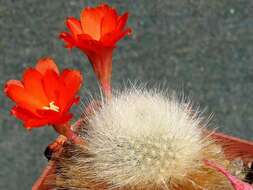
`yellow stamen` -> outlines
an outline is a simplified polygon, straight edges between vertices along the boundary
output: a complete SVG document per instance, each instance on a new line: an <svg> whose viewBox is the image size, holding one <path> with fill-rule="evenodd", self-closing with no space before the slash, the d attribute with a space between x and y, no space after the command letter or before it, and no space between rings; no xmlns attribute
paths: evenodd
<svg viewBox="0 0 253 190"><path fill-rule="evenodd" d="M43 109L47 110L51 110L57 112L59 112L59 107L55 105L55 102L53 101L49 103L49 106L43 106Z"/></svg>

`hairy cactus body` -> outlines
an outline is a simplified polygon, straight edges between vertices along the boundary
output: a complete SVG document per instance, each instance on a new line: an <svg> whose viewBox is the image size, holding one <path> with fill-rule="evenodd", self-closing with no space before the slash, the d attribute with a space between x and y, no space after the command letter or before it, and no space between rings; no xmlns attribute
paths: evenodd
<svg viewBox="0 0 253 190"><path fill-rule="evenodd" d="M70 144L65 147L61 156L56 159L58 168L55 186L59 189L76 189L80 190L103 189L167 189L171 190L182 189L186 190L195 189L231 189L230 185L226 182L225 178L218 173L203 165L203 159L212 159L225 166L223 153L220 147L213 142L203 126L203 122L198 113L193 111L191 105L172 96L167 96L161 93L153 92L142 90L131 90L123 93L116 94L109 102L103 102L99 110L95 110L93 116L89 118L88 122L80 126L79 135L83 137L86 142L86 145L78 146Z"/></svg>

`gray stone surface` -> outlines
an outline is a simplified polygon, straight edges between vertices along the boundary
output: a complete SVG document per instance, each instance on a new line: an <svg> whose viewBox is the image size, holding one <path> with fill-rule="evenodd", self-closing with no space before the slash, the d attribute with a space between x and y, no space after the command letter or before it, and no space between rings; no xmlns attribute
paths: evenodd
<svg viewBox="0 0 253 190"><path fill-rule="evenodd" d="M220 131L243 138L253 140L253 36L253 0L245 0L145 0L118 1L106 1L117 7L121 12L127 10L131 13L129 24L134 30L133 36L120 42L114 56L113 81L113 87L122 88L127 80L133 81L148 82L150 86L160 86L177 91L191 97L202 109L206 109L206 114L215 113L211 123L211 127L218 127ZM78 17L83 6L98 4L101 1L69 0L0 0L0 71L1 75L0 80L1 87L7 79L20 78L24 67L33 66L38 58L47 55L53 56L61 67L70 67L82 69L85 81L81 94L85 97L88 91L97 93L97 83L87 60L77 49L70 54L64 49L61 41L57 39L58 32L65 30L64 19L70 15ZM0 189L17 190L28 190L38 176L42 168L46 164L46 160L43 156L44 149L55 137L53 129L45 127L28 133L17 120L9 116L9 110L12 104L1 93L0 126Z"/></svg>

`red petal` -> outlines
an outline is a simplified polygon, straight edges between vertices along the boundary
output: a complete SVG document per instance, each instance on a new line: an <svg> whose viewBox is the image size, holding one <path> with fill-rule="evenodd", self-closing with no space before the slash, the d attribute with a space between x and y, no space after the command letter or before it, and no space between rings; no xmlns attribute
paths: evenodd
<svg viewBox="0 0 253 190"><path fill-rule="evenodd" d="M129 28L128 27L125 31L117 32L116 31L108 34L102 37L104 38L101 39L101 43L102 42L104 46L111 47L115 47L115 45L117 42L118 41L124 37L125 36L131 33L132 30Z"/></svg>
<svg viewBox="0 0 253 190"><path fill-rule="evenodd" d="M35 67L35 69L41 73L43 76L47 70L52 70L58 74L59 74L59 72L58 68L53 59L49 57L47 57L39 59Z"/></svg>
<svg viewBox="0 0 253 190"><path fill-rule="evenodd" d="M85 34L80 34L82 35L78 35L78 47L85 52L88 51L99 51L99 49L104 45L99 41L91 39L89 39L89 35Z"/></svg>
<svg viewBox="0 0 253 190"><path fill-rule="evenodd" d="M127 21L128 19L128 13L126 13L119 17L118 16L118 20L116 29L110 33L109 32L106 36L105 34L101 40L105 47L106 46L115 46L115 45L117 42L118 41L126 35L130 34L133 31L130 28L124 29Z"/></svg>
<svg viewBox="0 0 253 190"><path fill-rule="evenodd" d="M65 47L67 48L71 48L75 47L75 40L72 36L72 35L66 32L62 32L59 34L59 38L63 40L66 44Z"/></svg>
<svg viewBox="0 0 253 190"><path fill-rule="evenodd" d="M18 87L24 88L23 83L21 81L15 80L10 80L6 82L4 89L5 94L7 94L7 93L9 89L8 88L13 85L16 86L20 86Z"/></svg>
<svg viewBox="0 0 253 190"><path fill-rule="evenodd" d="M29 112L29 111L18 106L16 106L11 109L11 114L20 119L24 121L26 121L30 119L31 118L40 118L38 117L31 112Z"/></svg>
<svg viewBox="0 0 253 190"><path fill-rule="evenodd" d="M69 107L68 105L72 103L76 94L79 90L81 86L83 80L82 76L80 72L76 70L73 70L65 69L62 73L60 77L61 84L62 86L60 90L61 90L59 96L59 103L61 111L65 112L68 111Z"/></svg>
<svg viewBox="0 0 253 190"><path fill-rule="evenodd" d="M78 40L81 40L79 39L83 40L92 41L97 41L93 39L92 38L90 35L86 34L81 34L79 35L78 36Z"/></svg>
<svg viewBox="0 0 253 190"><path fill-rule="evenodd" d="M117 25L117 20L118 16L116 10L114 9L109 9L104 16L101 23L101 36L105 36L104 35L113 31L114 31Z"/></svg>
<svg viewBox="0 0 253 190"><path fill-rule="evenodd" d="M32 112L36 114L36 109L39 107L43 106L40 101L33 97L28 93L27 92L23 86L22 83L14 80L13 80L6 82L5 88L4 90L6 95L11 99L19 106Z"/></svg>
<svg viewBox="0 0 253 190"><path fill-rule="evenodd" d="M77 36L78 35L83 33L80 21L73 17L69 17L66 22L66 24L69 29L73 35L76 40Z"/></svg>
<svg viewBox="0 0 253 190"><path fill-rule="evenodd" d="M117 27L116 30L121 31L124 29L128 19L129 14L127 12L122 15L123 16L118 17Z"/></svg>
<svg viewBox="0 0 253 190"><path fill-rule="evenodd" d="M80 49L84 51L88 50L89 51L95 51L98 47L99 49L99 45L98 46L94 44L98 44L100 43L97 41L92 39L89 35L85 34L80 34L82 35L78 35L78 37L77 44Z"/></svg>
<svg viewBox="0 0 253 190"><path fill-rule="evenodd" d="M49 122L47 118L40 119L34 118L30 118L29 120L25 121L24 126L29 129L31 128L35 128L42 127L49 124Z"/></svg>
<svg viewBox="0 0 253 190"><path fill-rule="evenodd" d="M116 42L122 39L123 37L132 33L132 29L130 28L128 28L126 29L117 35L114 36L114 38L115 42Z"/></svg>
<svg viewBox="0 0 253 190"><path fill-rule="evenodd" d="M75 97L70 101L69 101L67 105L66 103L65 109L66 111L70 109L71 108L73 104L78 104L80 99L80 97L78 96L76 97Z"/></svg>
<svg viewBox="0 0 253 190"><path fill-rule="evenodd" d="M73 116L71 113L67 112L68 113L63 113L65 114L61 116L61 117L54 121L53 121L52 125L53 124L57 125L67 123Z"/></svg>
<svg viewBox="0 0 253 190"><path fill-rule="evenodd" d="M38 117L32 113L27 110L17 106L13 108L12 107L11 113L17 118L23 121L24 125L24 127L30 129L28 128L41 127L48 124L48 122L46 118L42 118Z"/></svg>
<svg viewBox="0 0 253 190"><path fill-rule="evenodd" d="M58 74L55 72L51 70L48 70L43 77L42 83L43 83L44 90L49 102L53 102L51 101L57 102L57 100L59 96L59 86L60 86L59 82L60 78Z"/></svg>
<svg viewBox="0 0 253 190"><path fill-rule="evenodd" d="M106 5L101 5L101 6L94 8L86 8L81 12L80 19L82 28L84 32L85 33L91 36L93 39L98 40L100 39L101 35L101 22L103 17L106 13L108 9L108 6Z"/></svg>
<svg viewBox="0 0 253 190"><path fill-rule="evenodd" d="M63 113L59 112L51 111L53 110L49 110L39 109L41 110L37 110L38 114L40 114L41 115L43 119L47 120L47 124L51 124L52 125L65 123L69 121L72 117L72 114L68 112Z"/></svg>
<svg viewBox="0 0 253 190"><path fill-rule="evenodd" d="M75 93L80 89L82 81L83 80L80 71L76 70L64 69L60 76L62 81L68 88L73 90L73 93Z"/></svg>
<svg viewBox="0 0 253 190"><path fill-rule="evenodd" d="M35 99L43 106L43 105L47 105L49 101L44 91L43 85L42 82L42 78L43 78L42 74L38 71L34 69L27 69L24 73L23 78L23 82L25 89L26 92ZM38 109L40 108L39 106Z"/></svg>

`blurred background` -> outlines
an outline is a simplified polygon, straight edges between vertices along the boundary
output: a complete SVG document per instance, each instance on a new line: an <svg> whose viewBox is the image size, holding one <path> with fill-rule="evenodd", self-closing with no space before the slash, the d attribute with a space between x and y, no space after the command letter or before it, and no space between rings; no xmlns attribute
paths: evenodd
<svg viewBox="0 0 253 190"><path fill-rule="evenodd" d="M191 98L200 108L205 110L206 117L211 113L215 114L209 126L225 133L246 139L253 140L253 28L253 0L246 0L141 0L117 1L104 1L117 8L119 12L130 11L130 17L128 25L133 28L133 35L119 42L113 58L113 87L120 90L131 82L146 83L151 87L159 86L179 93ZM75 49L70 53L63 47L63 43L57 37L59 32L66 30L64 19L69 16L79 17L80 12L84 6L95 6L102 2L93 0L54 0L0 0L0 82L2 87L7 79L20 79L23 69L29 66L34 66L38 58L49 55L53 57L61 68L70 67L82 70L85 80L81 94L84 98L91 94L98 94L98 86L91 67L86 58L79 50ZM26 190L30 188L47 162L43 154L45 148L56 136L53 130L48 127L38 129L29 133L23 128L21 123L9 115L9 110L13 104L1 93L0 104L0 189L17 190ZM81 109L76 107L77 117Z"/></svg>

